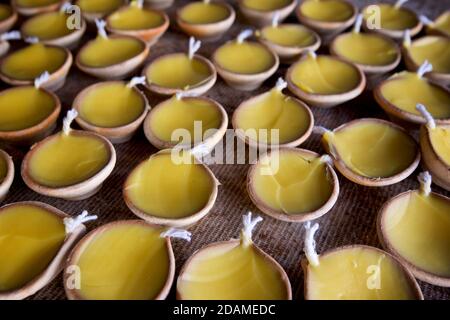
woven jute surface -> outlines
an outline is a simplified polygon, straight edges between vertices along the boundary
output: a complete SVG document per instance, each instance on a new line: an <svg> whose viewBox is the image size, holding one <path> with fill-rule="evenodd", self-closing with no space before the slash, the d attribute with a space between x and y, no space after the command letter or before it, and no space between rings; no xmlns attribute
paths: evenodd
<svg viewBox="0 0 450 320"><path fill-rule="evenodd" d="M206 217L189 229L193 235L192 242L173 240L177 273L187 258L196 250L210 243L238 237L243 215L250 211L263 216L264 220L255 230L253 238L255 243L278 261L286 271L292 284L294 299L303 299L303 275L299 261L304 257L303 248L304 229L303 224L281 222L262 214L251 202L246 191L246 177L249 165L227 165L210 165L221 184L218 197L213 209ZM359 186L339 175L340 191L338 201L332 210L318 220L320 227L316 237L318 251L322 252L340 246L352 244L363 244L381 247L376 232L376 218L378 211L386 200L404 191L419 188L416 176L420 172L420 168L407 179L392 186L380 188L372 188ZM6 149L13 155L17 173L10 192L3 204L28 200L41 201L52 205L72 215L79 214L83 209L99 216L98 220L88 225L89 230L112 221L136 218L126 206L122 196L122 188L125 178L133 167L157 151L145 138L141 129L136 136L128 143L116 145L117 157L117 165L99 193L84 201L72 202L41 196L27 188L20 177L19 170L21 162L26 150ZM353 119L368 117L387 118L372 97L372 92L367 91L362 96L353 101L328 110L312 108L316 124L330 128L334 128ZM240 102L253 95L261 93L273 87L277 78L285 74L287 66L281 66L277 73L264 83L263 87L253 92L240 92L229 87L220 79L206 95L220 102L226 109L230 117ZM168 10L171 17L171 28L151 50L148 61L167 53L187 50L188 37L176 29L173 18L174 7ZM69 109L76 95L84 88L99 81L80 72L76 67L72 67L65 86L57 92L65 109ZM450 9L450 0L411 0L405 5L433 19L445 9ZM61 274L31 299L66 299ZM245 23L239 16L235 24L225 37L216 42L203 44L199 53L207 57L223 42L236 36L244 27ZM419 282L426 299L450 299L450 289L442 288ZM324 151L317 136L313 135L300 147L322 153ZM449 197L449 192L433 185L434 191ZM361 8L372 1L354 0L355 4ZM162 99L149 95L150 102L153 106ZM94 37L95 33L87 33L83 41ZM175 6L177 7L188 1L176 1ZM328 48L321 48L322 52L327 52ZM292 15L288 20L296 21ZM397 71L405 68L401 64ZM169 298L174 299L173 290Z"/></svg>

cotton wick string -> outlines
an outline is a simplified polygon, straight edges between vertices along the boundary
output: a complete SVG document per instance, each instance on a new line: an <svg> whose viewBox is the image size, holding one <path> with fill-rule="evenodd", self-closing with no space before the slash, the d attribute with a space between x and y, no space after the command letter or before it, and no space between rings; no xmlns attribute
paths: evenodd
<svg viewBox="0 0 450 320"><path fill-rule="evenodd" d="M69 2L64 2L64 3L60 8L60 12L63 13L70 13L71 9L72 11L73 5Z"/></svg>
<svg viewBox="0 0 450 320"><path fill-rule="evenodd" d="M30 36L32 37L26 37L24 41L27 43L31 44L35 44L39 42L39 38L34 36Z"/></svg>
<svg viewBox="0 0 450 320"><path fill-rule="evenodd" d="M280 92L286 88L288 84L287 83L281 76L277 81L276 84L275 88L279 91L280 91Z"/></svg>
<svg viewBox="0 0 450 320"><path fill-rule="evenodd" d="M416 110L418 110L425 119L427 124L428 128L433 130L436 128L436 124L434 119L432 115L431 115L423 104L417 104L416 106Z"/></svg>
<svg viewBox="0 0 450 320"><path fill-rule="evenodd" d="M190 37L189 42L189 48L188 55L189 59L193 59L194 56L196 52L200 49L201 45L201 41L200 40L196 40L194 37Z"/></svg>
<svg viewBox="0 0 450 320"><path fill-rule="evenodd" d="M242 235L242 239L244 246L249 246L252 242L252 235L253 231L257 224L263 220L263 218L259 216L252 218L252 213L248 211L248 214L243 216L243 224Z"/></svg>
<svg viewBox="0 0 450 320"><path fill-rule="evenodd" d="M309 263L310 264L314 266L318 266L319 264L319 258L315 248L316 247L316 243L314 239L314 236L316 232L319 228L319 223L315 223L312 227L310 222L308 221L305 225L305 230L306 230L304 242L304 251L306 256Z"/></svg>
<svg viewBox="0 0 450 320"><path fill-rule="evenodd" d="M43 84L49 80L50 76L49 72L47 71L44 72L34 80L34 85L36 89L39 89L42 85Z"/></svg>
<svg viewBox="0 0 450 320"><path fill-rule="evenodd" d="M95 23L98 31L98 35L102 37L103 38L107 39L108 37L108 36L105 29L106 25L106 21L102 19L95 19Z"/></svg>
<svg viewBox="0 0 450 320"><path fill-rule="evenodd" d="M251 29L246 29L242 31L241 31L237 37L237 41L240 45L245 40L251 36L252 36L253 32L253 30Z"/></svg>
<svg viewBox="0 0 450 320"><path fill-rule="evenodd" d="M141 9L143 8L144 0L136 0L132 3L138 8Z"/></svg>
<svg viewBox="0 0 450 320"><path fill-rule="evenodd" d="M403 44L405 47L409 47L411 44L411 38L410 31L411 30L407 29L404 34L403 40Z"/></svg>
<svg viewBox="0 0 450 320"><path fill-rule="evenodd" d="M418 69L417 71L417 75L421 78L425 75L425 73L431 72L433 69L433 67L431 63L427 60L426 59Z"/></svg>
<svg viewBox="0 0 450 320"><path fill-rule="evenodd" d="M313 129L313 133L315 134L324 135L326 133L331 133L332 131L322 126L314 126Z"/></svg>
<svg viewBox="0 0 450 320"><path fill-rule="evenodd" d="M136 76L138 77L134 77L128 82L127 86L128 88L132 88L138 85L142 85L145 84L146 80L146 77L144 76Z"/></svg>
<svg viewBox="0 0 450 320"><path fill-rule="evenodd" d="M64 218L63 222L64 222L66 234L72 233L74 231L81 225L85 223L86 222L95 220L99 217L96 215L89 215L88 211L84 210L82 213L74 218L70 218L68 217Z"/></svg>
<svg viewBox="0 0 450 320"><path fill-rule="evenodd" d="M161 233L160 236L164 238L174 238L181 239L185 240L189 242L191 241L192 236L191 232L187 231L188 230L173 228L169 228L169 229Z"/></svg>
<svg viewBox="0 0 450 320"><path fill-rule="evenodd" d="M307 52L307 54L310 58L315 59L317 58L317 54L315 53L316 52L310 49L308 49Z"/></svg>
<svg viewBox="0 0 450 320"><path fill-rule="evenodd" d="M420 189L422 193L426 196L429 196L430 192L431 194L431 189L432 177L428 171L424 171L418 175L418 180L420 184Z"/></svg>
<svg viewBox="0 0 450 320"><path fill-rule="evenodd" d="M189 150L189 152L197 161L202 162L203 157L207 156L210 152L211 152L210 147L203 143L201 143L194 146L194 147Z"/></svg>
<svg viewBox="0 0 450 320"><path fill-rule="evenodd" d="M0 41L17 40L21 39L21 35L20 31L15 30L13 31L7 32L0 35Z"/></svg>
<svg viewBox="0 0 450 320"><path fill-rule="evenodd" d="M67 135L70 133L71 129L71 124L76 117L78 116L78 112L74 109L72 109L68 111L66 116L63 120L63 133Z"/></svg>
<svg viewBox="0 0 450 320"><path fill-rule="evenodd" d="M276 11L273 16L272 19L271 23L272 27L277 27L279 25L280 17L280 12L278 11Z"/></svg>
<svg viewBox="0 0 450 320"><path fill-rule="evenodd" d="M330 155L326 154L325 154L321 156L319 160L324 163L329 164L327 165L333 166L334 162L332 157Z"/></svg>
<svg viewBox="0 0 450 320"><path fill-rule="evenodd" d="M359 13L361 14L358 14L356 19L355 22L353 30L354 33L360 33L363 20L363 14Z"/></svg>
<svg viewBox="0 0 450 320"><path fill-rule="evenodd" d="M420 15L419 18L419 19L423 25L430 26L434 25L434 22L424 15Z"/></svg>
<svg viewBox="0 0 450 320"><path fill-rule="evenodd" d="M404 4L409 0L399 0L395 3L394 7L397 9L398 9L404 5L402 4Z"/></svg>

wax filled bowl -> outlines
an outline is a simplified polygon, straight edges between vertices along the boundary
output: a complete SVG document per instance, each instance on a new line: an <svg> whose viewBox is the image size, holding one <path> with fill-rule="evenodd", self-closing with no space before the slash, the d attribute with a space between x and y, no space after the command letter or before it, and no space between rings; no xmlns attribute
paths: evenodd
<svg viewBox="0 0 450 320"><path fill-rule="evenodd" d="M26 5L20 0L12 0L11 2L12 6L17 12L18 13L23 16L31 16L36 15L41 13L55 11L61 7L64 2L64 0L57 0L47 1L40 5Z"/></svg>
<svg viewBox="0 0 450 320"><path fill-rule="evenodd" d="M4 173L2 178L1 176L0 185L0 202L4 200L4 199L8 193L14 179L14 174L15 170L14 168L14 164L11 157L4 151L0 149L0 162L3 163L2 168L3 166L5 172Z"/></svg>
<svg viewBox="0 0 450 320"><path fill-rule="evenodd" d="M288 17L294 10L297 5L297 0L288 0L285 5L275 9L271 10L260 10L250 7L245 4L245 0L238 0L239 10L248 21L255 26L260 27L268 25L272 22L273 18L276 14L279 16L279 21L282 21Z"/></svg>
<svg viewBox="0 0 450 320"><path fill-rule="evenodd" d="M88 8L90 2L95 5L95 1L89 0L77 0L74 4L80 7L82 15L85 20L90 27L94 26L97 19L102 19L122 6L126 4L126 0L110 0L108 4L108 2L103 2L103 3L111 5L104 8L100 8L94 5L92 8Z"/></svg>

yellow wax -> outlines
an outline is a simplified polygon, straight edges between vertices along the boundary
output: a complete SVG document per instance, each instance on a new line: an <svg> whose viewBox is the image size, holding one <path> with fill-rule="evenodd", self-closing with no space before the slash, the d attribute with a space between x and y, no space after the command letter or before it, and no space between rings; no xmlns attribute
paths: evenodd
<svg viewBox="0 0 450 320"><path fill-rule="evenodd" d="M155 84L162 87L178 89L186 89L197 86L206 81L211 77L211 71L208 66L201 60L195 58L191 59L184 53L177 54L171 54L158 59L153 62L147 70L146 74L148 82Z"/></svg>
<svg viewBox="0 0 450 320"><path fill-rule="evenodd" d="M2 156L0 156L0 185L3 182L8 172L8 166L6 161L4 157Z"/></svg>
<svg viewBox="0 0 450 320"><path fill-rule="evenodd" d="M84 120L96 126L109 128L118 127L129 124L138 118L143 112L145 107L145 103L142 97L134 90L128 87L125 83L117 82L108 82L92 88L84 95L82 101L80 101L79 110L80 117Z"/></svg>
<svg viewBox="0 0 450 320"><path fill-rule="evenodd" d="M187 98L179 99L173 97L152 110L149 126L154 134L161 140L176 143L180 142L187 143L195 143L200 142L212 135L214 130L220 128L222 121L222 115L219 109L209 101L198 98ZM171 136L178 129L183 129L188 130L191 140L187 141L179 141ZM194 122L201 121L201 135L195 135L195 127Z"/></svg>
<svg viewBox="0 0 450 320"><path fill-rule="evenodd" d="M10 6L5 4L0 4L0 21L1 21L5 20L11 16L12 12L12 10Z"/></svg>
<svg viewBox="0 0 450 320"><path fill-rule="evenodd" d="M153 154L148 160L132 171L125 184L125 191L134 206L150 215L165 218L173 219L186 217L195 214L205 207L208 202L214 187L214 183L211 177L203 166L192 161L183 161L181 164L181 159L172 160L170 152L166 153ZM186 152L182 157L190 157Z"/></svg>
<svg viewBox="0 0 450 320"><path fill-rule="evenodd" d="M432 64L434 72L445 73L450 73L450 39L444 37L430 36L426 36L413 42L411 46L407 48L412 59L417 65L422 65L425 60L427 60Z"/></svg>
<svg viewBox="0 0 450 320"><path fill-rule="evenodd" d="M356 68L348 64L328 56L318 56L317 58L309 57L298 62L294 67L291 74L291 78L294 84L304 91L309 93L320 94L337 94L344 93L356 88L360 81L360 77Z"/></svg>
<svg viewBox="0 0 450 320"><path fill-rule="evenodd" d="M338 55L352 62L359 64L375 66L382 66L391 64L396 60L398 53L397 49L394 43L382 37L375 34L365 33L358 33L352 32L341 36L334 42L334 49Z"/></svg>
<svg viewBox="0 0 450 320"><path fill-rule="evenodd" d="M29 160L29 173L32 179L39 184L51 187L64 187L76 184L85 181L100 171L108 162L110 157L108 148L103 141L93 137L61 133L52 137L33 151L31 158Z"/></svg>
<svg viewBox="0 0 450 320"><path fill-rule="evenodd" d="M32 205L24 205L15 205L1 210L0 219L0 292L18 289L34 279L46 268L56 255L61 247L65 239L65 229L62 218L59 217L45 209Z"/></svg>
<svg viewBox="0 0 450 320"><path fill-rule="evenodd" d="M61 48L49 46L40 43L36 43L25 47L14 52L6 57L1 65L1 72L12 78L22 80L33 80L43 73L45 71L52 73L58 70L65 63L67 56L66 52Z"/></svg>
<svg viewBox="0 0 450 320"><path fill-rule="evenodd" d="M84 298L94 300L150 300L155 298L163 288L168 277L170 264L168 251L165 238L160 236L162 231L158 228L137 224L125 224L111 226L96 234L83 249L77 263L81 274L81 284L80 293Z"/></svg>
<svg viewBox="0 0 450 320"><path fill-rule="evenodd" d="M106 67L121 63L133 58L141 53L145 49L144 44L137 40L130 37L111 37L106 39L100 36L99 35L96 39L90 42L80 51L79 56L80 62L85 65L91 67Z"/></svg>
<svg viewBox="0 0 450 320"><path fill-rule="evenodd" d="M397 30L403 30L410 29L415 27L417 23L417 18L414 13L401 7L396 9L394 5L383 3L377 4L377 6L380 10L380 20L382 29ZM363 14L366 18L370 17L372 13L366 10Z"/></svg>
<svg viewBox="0 0 450 320"><path fill-rule="evenodd" d="M366 248L348 248L333 252L319 258L319 266L308 265L308 273L307 288L310 300L398 300L415 299L414 293L403 272L395 261L381 252Z"/></svg>
<svg viewBox="0 0 450 320"><path fill-rule="evenodd" d="M300 154L295 151L284 151L272 153L267 162L262 162L257 165L252 184L257 197L266 205L274 210L283 212L287 214L295 214L311 212L315 211L322 207L329 199L333 190L333 182L327 169L326 164L317 157Z"/></svg>
<svg viewBox="0 0 450 320"><path fill-rule="evenodd" d="M115 11L117 9L124 4L124 0L78 0L75 5L78 5L82 11L87 12L94 13L92 12L106 13Z"/></svg>
<svg viewBox="0 0 450 320"><path fill-rule="evenodd" d="M224 20L230 16L228 8L222 5L215 3L194 2L187 5L181 9L180 14L180 18L184 21L188 23L195 24L206 24L218 22Z"/></svg>
<svg viewBox="0 0 450 320"><path fill-rule="evenodd" d="M400 173L409 167L416 158L417 148L412 138L398 129L386 124L375 122L363 121L363 122L352 124L334 133L325 133L324 138L326 142L330 145L331 150L335 150L348 168L357 174L373 178L381 178L390 177Z"/></svg>
<svg viewBox="0 0 450 320"><path fill-rule="evenodd" d="M25 7L40 7L49 5L54 4L60 1L61 0L16 0L15 2L18 6Z"/></svg>
<svg viewBox="0 0 450 320"><path fill-rule="evenodd" d="M70 30L67 26L67 20L69 15L59 12L50 12L38 15L27 20L23 26L22 32L27 36L37 37L41 40L47 40L59 38L68 35L76 30Z"/></svg>
<svg viewBox="0 0 450 320"><path fill-rule="evenodd" d="M245 246L236 242L236 244L226 245L220 247L206 248L199 252L191 259L184 272L178 279L177 288L179 292L185 300L279 300L287 299L286 292L286 286L281 280L279 272L258 253L253 245Z"/></svg>
<svg viewBox="0 0 450 320"><path fill-rule="evenodd" d="M261 34L262 38L267 40L278 45L289 47L305 47L314 44L316 40L312 32L305 28L299 25L287 24L288 25L270 26L266 27L261 30Z"/></svg>
<svg viewBox="0 0 450 320"><path fill-rule="evenodd" d="M433 26L431 27L433 28L443 32L449 36L450 36L450 11L448 11L446 12L437 18Z"/></svg>
<svg viewBox="0 0 450 320"><path fill-rule="evenodd" d="M267 141L259 141L265 143L278 143L282 144L294 141L304 135L308 129L311 121L310 116L306 109L300 106L297 101L285 95L275 88L270 91L253 99L251 103L245 104L235 112L235 121L236 129L249 130L247 136L258 142L260 137L264 139L265 137L260 130L267 130ZM272 141L271 130L278 130L278 141Z"/></svg>
<svg viewBox="0 0 450 320"><path fill-rule="evenodd" d="M47 92L37 89L33 86L22 86L8 89L0 94L0 131L14 131L29 128L40 123L50 115L56 108L55 102L52 96Z"/></svg>
<svg viewBox="0 0 450 320"><path fill-rule="evenodd" d="M155 28L160 26L164 23L164 19L162 15L157 12L140 8L134 5L131 5L121 10L114 13L108 17L108 22L111 27L115 29L124 30L135 30L148 29Z"/></svg>
<svg viewBox="0 0 450 320"><path fill-rule="evenodd" d="M448 166L450 166L450 127L442 127L438 126L434 129L430 129L430 138L432 146L435 151Z"/></svg>
<svg viewBox="0 0 450 320"><path fill-rule="evenodd" d="M326 22L340 22L345 21L351 18L353 14L352 7L347 3L343 1L339 0L306 0L300 5L299 9L302 14L306 17L315 20Z"/></svg>
<svg viewBox="0 0 450 320"><path fill-rule="evenodd" d="M262 11L271 11L283 8L292 3L292 0L243 0L243 5L248 8L255 10Z"/></svg>
<svg viewBox="0 0 450 320"><path fill-rule="evenodd" d="M397 252L408 261L414 265L428 272L445 277L450 277L450 203L432 194L428 196L416 191L406 196L399 199L392 203L387 212L385 223L385 231L390 243Z"/></svg>
<svg viewBox="0 0 450 320"><path fill-rule="evenodd" d="M275 64L275 59L271 53L265 47L258 43L245 41L241 43L234 41L225 44L218 48L214 55L217 63L223 68L234 73L249 74L254 74L261 73L270 69Z"/></svg>
<svg viewBox="0 0 450 320"><path fill-rule="evenodd" d="M432 85L425 79L419 77L416 73L406 72L402 72L392 78L381 86L381 93L384 98L392 104L401 109L410 113L420 115L420 112L416 110L417 103L424 104L435 119L445 119L450 118L450 95L443 89L434 85Z"/></svg>

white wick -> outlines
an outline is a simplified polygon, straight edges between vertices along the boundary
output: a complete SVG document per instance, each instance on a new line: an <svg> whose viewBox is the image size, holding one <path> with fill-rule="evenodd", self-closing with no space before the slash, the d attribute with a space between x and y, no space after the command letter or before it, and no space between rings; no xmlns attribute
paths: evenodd
<svg viewBox="0 0 450 320"><path fill-rule="evenodd" d="M411 39L410 30L408 29L406 29L404 35L403 40L403 44L406 48L407 47L411 46Z"/></svg>
<svg viewBox="0 0 450 320"><path fill-rule="evenodd" d="M176 238L185 240L189 242L191 241L192 233L184 229L170 228L169 229L161 233L160 236L164 238L168 237L171 238Z"/></svg>
<svg viewBox="0 0 450 320"><path fill-rule="evenodd" d="M425 196L428 196L430 194L431 190L432 177L428 171L424 171L418 175L418 180L420 184L420 188L421 192L423 192Z"/></svg>
<svg viewBox="0 0 450 320"><path fill-rule="evenodd" d="M175 96L177 100L180 100L186 97L194 97L197 95L193 92L185 91L180 91L176 92Z"/></svg>
<svg viewBox="0 0 450 320"><path fill-rule="evenodd" d="M200 162L202 162L202 158L208 155L211 151L209 146L203 143L201 143L194 146L194 147L189 150L189 153Z"/></svg>
<svg viewBox="0 0 450 320"><path fill-rule="evenodd" d="M34 85L36 89L39 89L41 86L43 84L49 80L50 76L49 72L47 71L44 72L34 80Z"/></svg>
<svg viewBox="0 0 450 320"><path fill-rule="evenodd" d="M418 103L416 106L416 110L418 110L422 115L425 118L428 128L433 130L436 128L436 124L434 119L433 117L426 108L423 104Z"/></svg>
<svg viewBox="0 0 450 320"><path fill-rule="evenodd" d="M66 217L63 221L65 226L65 230L67 234L72 233L78 227L84 223L90 221L96 220L98 217L95 215L90 215L89 216L88 211L84 210L82 213L74 218L70 218Z"/></svg>
<svg viewBox="0 0 450 320"><path fill-rule="evenodd" d="M237 41L240 45L245 40L251 36L252 36L253 32L253 30L251 29L246 29L242 31L241 31L237 37Z"/></svg>
<svg viewBox="0 0 450 320"><path fill-rule="evenodd" d="M332 157L330 156L331 155L325 154L323 155L318 159L322 162L327 164L331 166L333 166L334 162Z"/></svg>
<svg viewBox="0 0 450 320"><path fill-rule="evenodd" d="M308 220L305 225L306 232L305 234L304 247L304 251L306 255L307 259L310 265L317 266L319 265L319 257L315 249L316 243L314 239L314 236L316 232L319 228L319 223L315 223L311 228L311 224Z"/></svg>
<svg viewBox="0 0 450 320"><path fill-rule="evenodd" d="M20 31L15 30L13 31L7 32L0 35L0 40L3 41L13 40L17 40L21 39L21 35Z"/></svg>
<svg viewBox="0 0 450 320"><path fill-rule="evenodd" d="M252 213L248 211L248 214L243 216L243 224L242 235L242 239L244 246L249 246L252 242L252 234L254 229L257 224L263 220L263 218L259 216L256 217L252 219Z"/></svg>
<svg viewBox="0 0 450 320"><path fill-rule="evenodd" d="M188 55L189 59L192 59L197 51L199 50L201 46L201 42L200 40L196 40L194 37L190 37L189 40L189 48Z"/></svg>
<svg viewBox="0 0 450 320"><path fill-rule="evenodd" d="M409 0L399 0L395 3L394 7L397 9L398 9Z"/></svg>
<svg viewBox="0 0 450 320"><path fill-rule="evenodd" d="M133 77L128 83L127 86L128 88L132 88L138 85L142 85L145 84L146 80L146 76L135 76L137 77Z"/></svg>
<svg viewBox="0 0 450 320"><path fill-rule="evenodd" d="M74 109L72 109L68 111L66 116L63 120L63 133L67 135L70 133L71 129L71 127L70 126L74 119L78 116L78 112Z"/></svg>
<svg viewBox="0 0 450 320"><path fill-rule="evenodd" d="M418 74L419 78L421 78L423 77L425 73L431 72L433 69L433 67L431 63L427 60L425 60L422 65L418 68L417 72L417 76Z"/></svg>
<svg viewBox="0 0 450 320"><path fill-rule="evenodd" d="M322 126L314 126L313 129L313 133L315 134L324 135L326 133L331 133L332 131Z"/></svg>
<svg viewBox="0 0 450 320"><path fill-rule="evenodd" d="M31 37L26 37L24 41L27 43L31 44L35 44L39 42L39 38L34 36L29 36Z"/></svg>
<svg viewBox="0 0 450 320"><path fill-rule="evenodd" d="M277 27L279 24L280 16L280 12L278 11L276 11L272 17L272 19L271 23L272 27Z"/></svg>
<svg viewBox="0 0 450 320"><path fill-rule="evenodd" d="M209 4L210 2L210 0L204 0L202 1L206 4Z"/></svg>
<svg viewBox="0 0 450 320"><path fill-rule="evenodd" d="M66 1L68 2L64 2L64 3L60 8L60 12L63 13L70 13L71 10L73 6L70 2Z"/></svg>
<svg viewBox="0 0 450 320"><path fill-rule="evenodd" d="M95 23L98 31L98 35L106 39L108 38L105 28L106 26L106 21L102 19L95 19Z"/></svg>
<svg viewBox="0 0 450 320"><path fill-rule="evenodd" d="M363 20L363 14L359 13L361 14L358 14L356 19L355 22L353 30L353 32L358 33L360 33Z"/></svg>
<svg viewBox="0 0 450 320"><path fill-rule="evenodd" d="M424 15L420 15L419 18L419 19L421 22L423 24L427 26L435 25L434 24L434 22Z"/></svg>
<svg viewBox="0 0 450 320"><path fill-rule="evenodd" d="M316 52L310 49L308 49L307 52L307 54L310 58L315 59L317 58L317 54L315 53Z"/></svg>
<svg viewBox="0 0 450 320"><path fill-rule="evenodd" d="M133 6L134 4L137 8L141 9L143 8L144 0L136 0L134 1L133 2Z"/></svg>
<svg viewBox="0 0 450 320"><path fill-rule="evenodd" d="M276 88L279 92L280 90L280 92L286 88L288 84L287 83L282 77L279 77L276 83L275 89Z"/></svg>

